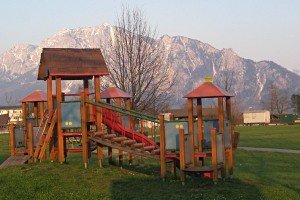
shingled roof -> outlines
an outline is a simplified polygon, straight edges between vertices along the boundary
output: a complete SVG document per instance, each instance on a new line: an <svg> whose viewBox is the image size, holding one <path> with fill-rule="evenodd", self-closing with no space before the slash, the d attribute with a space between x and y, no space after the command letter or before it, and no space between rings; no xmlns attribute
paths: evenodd
<svg viewBox="0 0 300 200"><path fill-rule="evenodd" d="M184 98L208 98L225 97L233 97L234 95L228 92L214 84L208 78L208 80L192 91L184 96Z"/></svg>
<svg viewBox="0 0 300 200"><path fill-rule="evenodd" d="M56 75L60 77L64 80L81 80L85 78L91 78L95 75L108 75L109 73L103 56L100 49L83 49L61 48L43 48L43 51L41 55L40 64L38 74L38 80L46 80L51 74L55 80Z"/></svg>
<svg viewBox="0 0 300 200"><path fill-rule="evenodd" d="M21 102L46 102L47 100L47 94L40 90L37 90L35 91L24 98L19 101Z"/></svg>
<svg viewBox="0 0 300 200"><path fill-rule="evenodd" d="M131 98L133 97L129 94L118 88L114 86L111 86L105 90L102 93L101 91L101 95L100 95L102 99L119 98Z"/></svg>

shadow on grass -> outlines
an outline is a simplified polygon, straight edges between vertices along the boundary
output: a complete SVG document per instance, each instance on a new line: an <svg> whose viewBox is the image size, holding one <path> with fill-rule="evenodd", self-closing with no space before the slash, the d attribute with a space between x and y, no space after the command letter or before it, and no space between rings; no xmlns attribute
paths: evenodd
<svg viewBox="0 0 300 200"><path fill-rule="evenodd" d="M115 200L122 199L263 199L259 189L253 184L244 182L239 179L228 179L224 180L219 179L219 183L215 185L212 181L213 180L200 177L187 177L185 186L182 185L178 177L171 175L170 171L167 171L167 178L164 183L160 178L160 167L157 160L145 160L145 162L135 160L134 165L123 165L123 170L128 171L130 175L125 178L125 177L111 181L111 186L110 197ZM167 166L167 170L171 168Z"/></svg>
<svg viewBox="0 0 300 200"><path fill-rule="evenodd" d="M167 179L165 183L157 177L153 176L136 176L136 178L134 174L132 176L124 179L115 180L111 182L111 199L117 200L120 199L262 199L262 196L259 190L253 185L245 183L237 179L233 179L222 181L215 185L211 179L195 178L191 179L187 179L186 185L182 187L180 180L174 177Z"/></svg>

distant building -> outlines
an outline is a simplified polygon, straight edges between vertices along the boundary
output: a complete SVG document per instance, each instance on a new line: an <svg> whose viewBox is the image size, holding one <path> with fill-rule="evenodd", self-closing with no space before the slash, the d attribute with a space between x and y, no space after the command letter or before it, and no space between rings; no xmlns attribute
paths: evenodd
<svg viewBox="0 0 300 200"><path fill-rule="evenodd" d="M21 106L0 106L0 115L8 114L9 116L9 122L12 123L17 123L21 121L22 121L22 110Z"/></svg>
<svg viewBox="0 0 300 200"><path fill-rule="evenodd" d="M270 111L266 110L258 110L254 111L245 111L243 114L244 124L266 124L270 123Z"/></svg>

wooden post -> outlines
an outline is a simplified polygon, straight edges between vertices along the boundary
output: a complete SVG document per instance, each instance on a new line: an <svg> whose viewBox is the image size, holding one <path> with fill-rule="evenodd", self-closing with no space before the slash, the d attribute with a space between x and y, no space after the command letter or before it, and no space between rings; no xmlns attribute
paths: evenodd
<svg viewBox="0 0 300 200"><path fill-rule="evenodd" d="M232 179L233 173L233 154L232 137L232 124L231 107L231 99L230 97L226 97L226 109L228 122L229 130L229 136L230 146L228 152L229 150L228 154L229 152L228 158L228 162L229 174Z"/></svg>
<svg viewBox="0 0 300 200"><path fill-rule="evenodd" d="M83 80L84 90L84 97L85 95L84 99L85 101L89 101L89 83L88 78L84 78ZM87 133L87 127L88 123L91 119L91 114L90 116L92 109L91 105L89 104L85 104L86 121L85 128ZM87 141L87 148L88 158L92 157L91 156L91 151L89 151L89 149L90 143L87 137L85 138L87 138L86 143Z"/></svg>
<svg viewBox="0 0 300 200"><path fill-rule="evenodd" d="M32 163L33 162L34 146L34 142L33 131L33 127L32 123L28 123L28 128L29 144L29 156L31 156L30 162Z"/></svg>
<svg viewBox="0 0 300 200"><path fill-rule="evenodd" d="M44 102L39 102L39 108L40 120L43 120L44 116L44 109L45 111L44 106Z"/></svg>
<svg viewBox="0 0 300 200"><path fill-rule="evenodd" d="M185 156L185 143L184 130L183 128L179 128L179 135L180 151L180 179L182 183L182 185L185 185L185 174L184 170L186 166L184 165L186 165Z"/></svg>
<svg viewBox="0 0 300 200"><path fill-rule="evenodd" d="M222 148L224 149L223 153L223 157L224 159L226 155L225 146L225 142L224 125L224 112L223 97L218 97L218 106L219 110L218 108L219 113L218 111L219 119L219 132L223 133L222 134ZM226 176L226 163L224 160L224 167L222 169L222 175L224 179Z"/></svg>
<svg viewBox="0 0 300 200"><path fill-rule="evenodd" d="M48 110L49 112L53 111L53 105L52 90L52 77L50 74L47 80L47 100Z"/></svg>
<svg viewBox="0 0 300 200"><path fill-rule="evenodd" d="M62 112L61 108L62 96L61 79L60 77L56 77L56 97L57 115L57 124L58 142L58 159L60 163L61 163L65 162L64 147L64 138L62 134Z"/></svg>
<svg viewBox="0 0 300 200"><path fill-rule="evenodd" d="M81 95L81 109L82 131L82 141L83 159L84 167L87 168L88 162L88 149L87 132L87 119L86 110L85 99L85 95L83 92Z"/></svg>
<svg viewBox="0 0 300 200"><path fill-rule="evenodd" d="M129 129L131 130L135 130L134 122L133 119L134 121L133 117L129 116L128 121L129 119ZM126 109L130 110L131 108L131 102L130 98L128 98L125 100L126 108ZM130 166L132 163L132 154L130 153L128 153L128 158Z"/></svg>
<svg viewBox="0 0 300 200"><path fill-rule="evenodd" d="M172 114L169 115L170 121L174 121L174 117L175 119L174 114L170 113Z"/></svg>
<svg viewBox="0 0 300 200"><path fill-rule="evenodd" d="M52 77L50 74L49 77L47 79L47 105L48 113L52 113L54 109L53 106L52 88ZM54 139L56 135L54 135L51 139L50 144L49 142L49 147L50 159L51 161L55 160L55 151L54 153L55 148L54 143Z"/></svg>
<svg viewBox="0 0 300 200"><path fill-rule="evenodd" d="M100 77L98 76L94 76L95 95L95 103L99 103L101 98L100 89ZM97 132L103 131L102 130L102 111L101 107L96 106L96 126ZM98 144L97 147L97 154L98 164L100 168L102 168L103 150L102 146Z"/></svg>
<svg viewBox="0 0 300 200"><path fill-rule="evenodd" d="M217 164L218 166L217 159L217 147L216 134L216 130L215 128L211 128L211 142L212 146L211 150L212 154L212 159L213 175L213 182L216 184L218 180L218 173Z"/></svg>
<svg viewBox="0 0 300 200"><path fill-rule="evenodd" d="M203 122L202 105L202 100L201 98L197 98L197 119L198 117L197 125L198 139L197 144L198 142L198 152L203 152L203 138L204 140L203 131ZM203 159L202 157L199 161L199 165L202 166L203 166Z"/></svg>
<svg viewBox="0 0 300 200"><path fill-rule="evenodd" d="M166 167L165 150L165 132L164 119L164 115L159 115L160 127L160 157L161 173L161 179L162 177L163 181L165 181L166 175Z"/></svg>
<svg viewBox="0 0 300 200"><path fill-rule="evenodd" d="M190 144L191 162L191 166L194 167L195 165L194 152L195 154L194 146L195 142L194 144L194 126L193 109L193 100L192 98L188 98L188 132L190 135L190 139L191 143Z"/></svg>
<svg viewBox="0 0 300 200"><path fill-rule="evenodd" d="M12 122L9 126L10 138L10 142L11 156L15 155L16 154L15 151L15 133L14 128L15 126Z"/></svg>
<svg viewBox="0 0 300 200"><path fill-rule="evenodd" d="M38 126L38 116L39 118L38 111L38 102L34 102L34 114L35 122L35 126Z"/></svg>
<svg viewBox="0 0 300 200"><path fill-rule="evenodd" d="M24 144L26 150L27 148L27 122L26 117L27 119L26 103L24 102L22 102L22 122L23 128Z"/></svg>
<svg viewBox="0 0 300 200"><path fill-rule="evenodd" d="M108 153L109 163L112 164L113 163L112 154L112 147L109 147L108 145L107 150L108 148ZM110 127L107 127L107 130L108 134L112 134L112 131ZM106 101L109 105L111 101L110 102L110 98L107 98Z"/></svg>
<svg viewBox="0 0 300 200"><path fill-rule="evenodd" d="M121 150L118 151L119 155L119 166L122 167L123 163L123 151ZM116 105L120 107L121 107L121 98L116 98ZM121 113L119 113L117 114L118 120L122 125L122 117Z"/></svg>

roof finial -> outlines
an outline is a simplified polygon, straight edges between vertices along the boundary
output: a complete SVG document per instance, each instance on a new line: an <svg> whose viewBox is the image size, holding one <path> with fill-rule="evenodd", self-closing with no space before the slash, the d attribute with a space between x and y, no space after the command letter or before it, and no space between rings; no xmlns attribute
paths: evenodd
<svg viewBox="0 0 300 200"><path fill-rule="evenodd" d="M209 76L208 76L204 78L205 82L210 83L213 81L213 77Z"/></svg>

